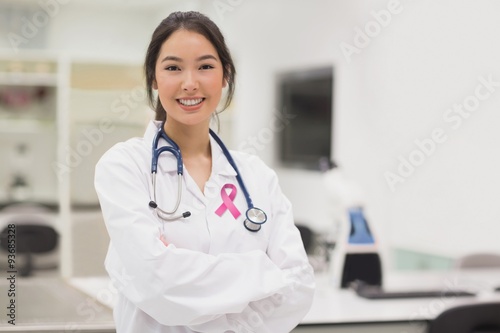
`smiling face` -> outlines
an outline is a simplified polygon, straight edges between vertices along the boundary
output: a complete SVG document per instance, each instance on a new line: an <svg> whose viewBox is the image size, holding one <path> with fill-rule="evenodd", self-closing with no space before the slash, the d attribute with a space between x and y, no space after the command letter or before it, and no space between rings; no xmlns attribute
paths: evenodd
<svg viewBox="0 0 500 333"><path fill-rule="evenodd" d="M203 35L187 30L177 30L162 45L157 60L155 70L155 79L152 87L157 90L160 101L167 114L167 126L183 126L204 125L208 127L210 121L210 117L215 110L219 103L225 83L222 64L214 47Z"/></svg>

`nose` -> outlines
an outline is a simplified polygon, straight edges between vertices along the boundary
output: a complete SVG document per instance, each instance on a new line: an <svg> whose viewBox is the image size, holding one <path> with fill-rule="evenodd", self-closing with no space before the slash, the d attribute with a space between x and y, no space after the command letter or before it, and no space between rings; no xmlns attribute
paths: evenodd
<svg viewBox="0 0 500 333"><path fill-rule="evenodd" d="M196 75L197 74L192 71L185 71L185 74L182 85L182 89L186 92L194 92L198 90L199 83Z"/></svg>

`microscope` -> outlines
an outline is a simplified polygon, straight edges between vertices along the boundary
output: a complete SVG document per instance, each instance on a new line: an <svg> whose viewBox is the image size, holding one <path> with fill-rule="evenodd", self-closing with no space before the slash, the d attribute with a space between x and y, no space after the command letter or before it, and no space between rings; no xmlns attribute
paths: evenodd
<svg viewBox="0 0 500 333"><path fill-rule="evenodd" d="M337 230L335 246L330 259L330 278L333 285L339 288L348 288L352 282L361 281L367 285L382 286L382 264L379 252L379 246L372 230L369 225L364 209L363 192L358 185L348 179L336 165L332 163L333 167L324 172L325 183L332 209L330 213L336 225L332 228Z"/></svg>

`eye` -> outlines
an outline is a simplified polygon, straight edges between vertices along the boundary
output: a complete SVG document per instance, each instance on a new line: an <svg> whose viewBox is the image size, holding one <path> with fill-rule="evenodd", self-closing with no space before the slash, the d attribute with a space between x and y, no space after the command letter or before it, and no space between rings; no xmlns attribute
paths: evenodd
<svg viewBox="0 0 500 333"><path fill-rule="evenodd" d="M166 66L165 70L170 71L176 71L180 70L178 66L172 65L167 67Z"/></svg>
<svg viewBox="0 0 500 333"><path fill-rule="evenodd" d="M214 66L207 64L200 66L200 69L203 70L213 69L214 67Z"/></svg>

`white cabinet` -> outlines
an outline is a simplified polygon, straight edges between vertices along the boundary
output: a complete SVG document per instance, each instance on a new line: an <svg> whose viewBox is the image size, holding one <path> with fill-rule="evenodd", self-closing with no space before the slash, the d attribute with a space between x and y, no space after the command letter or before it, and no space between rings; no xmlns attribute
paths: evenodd
<svg viewBox="0 0 500 333"><path fill-rule="evenodd" d="M22 224L49 226L56 230L60 235L64 233L61 222L61 207L60 200L62 183L58 179L53 167L60 159L59 149L61 143L58 123L62 109L61 91L63 70L57 57L42 53L24 53L14 54L0 51L0 153L2 160L0 171L0 229L4 229L7 224L15 223L18 228ZM35 268L60 266L60 246L48 253L36 254L32 262ZM28 261L22 245L28 235L21 236L17 229L17 245L16 268L20 274L26 270ZM1 264L6 264L3 258Z"/></svg>
<svg viewBox="0 0 500 333"><path fill-rule="evenodd" d="M103 264L109 240L101 215L93 183L95 165L104 152L118 142L123 141L135 136L142 136L150 116L142 80L141 66L137 64L126 64L91 62L72 62L71 67L71 75L69 95L69 145L67 151L69 166L69 194L71 209L70 219L72 240L71 245L72 255L68 262L70 266L68 275L77 276L104 274Z"/></svg>
<svg viewBox="0 0 500 333"><path fill-rule="evenodd" d="M142 81L141 65L92 63L74 62L71 66L71 77L69 98L70 120L70 139L68 153L71 162L70 181L70 193L71 203L74 208L79 208L98 204L93 184L93 170L95 165L104 152L116 143L135 136L142 136L149 117L145 91Z"/></svg>
<svg viewBox="0 0 500 333"><path fill-rule="evenodd" d="M141 136L148 121L151 117L144 90L141 64L94 60L70 59L64 55L44 52L26 51L16 53L0 51L0 154L4 157L0 169L0 208L16 202L34 202L52 207L58 217L51 222L60 235L60 265L62 275L67 277L88 271L96 271L95 267L86 268L78 266L92 261L77 260L91 245L108 243L103 228L95 228L96 220L89 221L85 239L78 236L85 227L86 217L99 215L99 207L93 184L94 166L102 154L114 144L134 136ZM100 258L95 258L95 265L102 268L105 251L104 246L100 246Z"/></svg>
<svg viewBox="0 0 500 333"><path fill-rule="evenodd" d="M22 201L26 200L39 202L51 205L57 205L58 197L56 176L51 168L51 164L57 160L57 130L56 121L57 117L58 79L58 65L56 59L44 58L35 59L18 57L10 58L5 56L0 58L0 152L3 162L0 171L0 201L3 205L15 201Z"/></svg>

